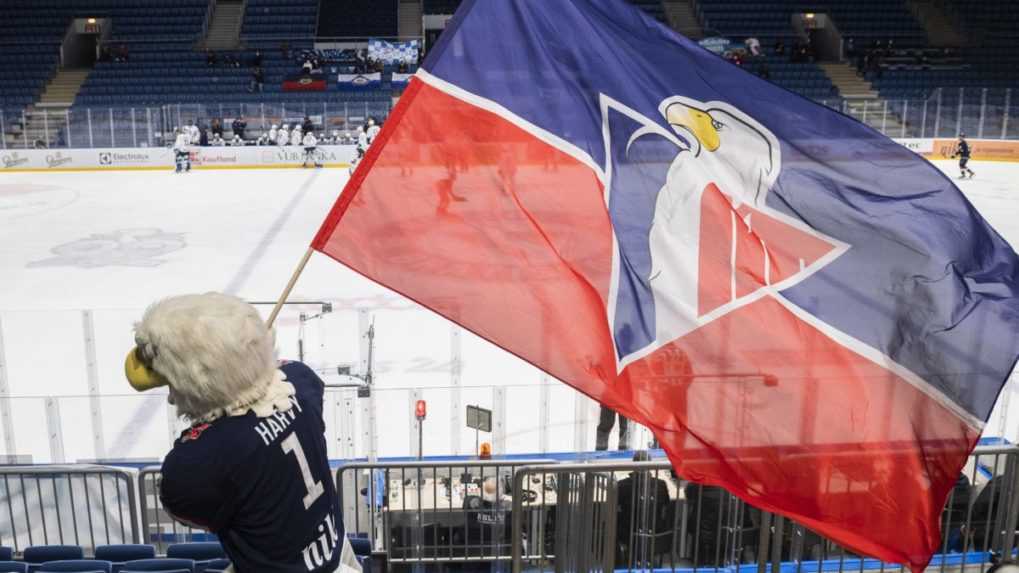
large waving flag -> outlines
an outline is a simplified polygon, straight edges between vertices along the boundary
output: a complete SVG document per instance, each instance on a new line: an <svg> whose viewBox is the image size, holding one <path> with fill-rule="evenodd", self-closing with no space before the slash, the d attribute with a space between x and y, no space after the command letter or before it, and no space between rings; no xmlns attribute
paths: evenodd
<svg viewBox="0 0 1019 573"><path fill-rule="evenodd" d="M1017 256L941 173L918 156L857 122L743 72L618 0L466 0L406 92L311 246L457 323L653 430L680 474L698 482L723 486L756 506L782 513L856 551L921 569L938 546L940 510L1018 356Z"/></svg>

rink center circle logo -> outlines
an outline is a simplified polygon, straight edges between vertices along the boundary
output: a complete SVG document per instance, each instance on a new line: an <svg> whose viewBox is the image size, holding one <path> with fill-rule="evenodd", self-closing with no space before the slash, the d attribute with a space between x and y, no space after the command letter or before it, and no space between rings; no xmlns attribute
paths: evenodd
<svg viewBox="0 0 1019 573"><path fill-rule="evenodd" d="M152 159L149 153L133 151L131 152L119 152L112 151L108 152L99 152L98 157L99 165L132 165L145 164L149 163Z"/></svg>

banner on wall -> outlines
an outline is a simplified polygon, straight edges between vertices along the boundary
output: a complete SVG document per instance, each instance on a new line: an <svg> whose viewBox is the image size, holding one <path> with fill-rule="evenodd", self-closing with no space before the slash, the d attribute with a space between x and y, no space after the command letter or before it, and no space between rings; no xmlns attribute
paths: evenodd
<svg viewBox="0 0 1019 573"><path fill-rule="evenodd" d="M371 89L378 88L381 83L381 73L375 71L374 73L356 74L338 74L338 81L340 89L349 90Z"/></svg>
<svg viewBox="0 0 1019 573"><path fill-rule="evenodd" d="M400 73L394 72L392 75L392 84L395 86L403 86L407 84L413 76L415 74L409 73Z"/></svg>
<svg viewBox="0 0 1019 573"><path fill-rule="evenodd" d="M416 40L397 42L392 42L379 39L373 38L369 40L368 55L368 59L376 61L380 61L386 64L397 64L401 63L410 64L417 64L420 52L420 41Z"/></svg>
<svg viewBox="0 0 1019 573"><path fill-rule="evenodd" d="M18 150L0 150L0 172L31 171L125 170L141 169L145 170L174 169L174 154L170 148L110 148L106 149ZM299 146L271 146L217 147L192 147L191 158L194 168L247 168L300 166L304 160L304 149ZM327 166L343 166L349 164L355 153L354 146L344 145L334 146L318 146L316 154L317 161Z"/></svg>

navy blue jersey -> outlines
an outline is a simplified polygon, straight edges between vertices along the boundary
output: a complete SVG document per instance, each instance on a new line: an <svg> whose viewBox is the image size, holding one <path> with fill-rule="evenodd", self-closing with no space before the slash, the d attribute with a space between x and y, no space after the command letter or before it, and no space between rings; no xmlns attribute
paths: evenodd
<svg viewBox="0 0 1019 573"><path fill-rule="evenodd" d="M246 415L223 418L185 430L163 462L160 496L164 506L174 517L208 529L217 534L238 573L289 572L333 572L338 566L344 532L335 488L329 467L322 414L324 386L320 378L305 364L290 362L280 368L296 390L291 410L260 419L250 410Z"/></svg>
<svg viewBox="0 0 1019 573"><path fill-rule="evenodd" d="M970 158L971 152L969 144L965 140L960 140L958 146L958 155L963 158Z"/></svg>

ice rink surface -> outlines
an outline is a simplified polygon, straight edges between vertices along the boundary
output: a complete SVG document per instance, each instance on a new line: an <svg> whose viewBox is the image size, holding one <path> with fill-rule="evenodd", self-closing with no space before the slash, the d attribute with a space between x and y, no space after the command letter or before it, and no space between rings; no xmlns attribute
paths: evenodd
<svg viewBox="0 0 1019 573"><path fill-rule="evenodd" d="M132 344L131 324L149 303L165 295L220 290L254 301L275 301L349 176L345 169L202 170L184 175L154 171L86 173L6 173L0 180L0 325L9 386L15 408L18 449L46 450L44 438L30 437L32 420L45 415L41 396L85 397L94 384L104 396L102 414L107 455L152 455L152 446L138 445L125 427L133 423L164 438L170 421L160 400L129 395L120 370L123 357ZM321 368L359 361L365 314L376 319L379 388L401 392L384 410L399 413L380 423L380 451L385 455L409 454L409 391L433 388L429 407L436 419L448 418L451 345L460 345L463 358L463 402L490 405L493 387L507 387L511 405L525 399L529 406L515 416L506 438L508 451L537 451L536 433L540 413L533 407L542 378L538 371L467 333L458 333L445 321L316 253L291 296L292 301L332 301L336 307L331 316L305 324L307 361ZM1013 245L1019 245L1019 164L973 162L976 179L955 182L987 220ZM546 420L558 430L548 448L567 449L593 445L593 426L578 428L573 415L592 405L574 406L574 392L555 384L552 399L564 402ZM280 320L281 355L295 355L298 312L316 313L317 307L295 307ZM90 422L86 397L61 402L64 425ZM68 459L88 457L91 442L86 435L66 445ZM1013 441L1019 429L1019 398L1015 399L1005 436ZM958 175L954 162L940 161L935 164L953 179ZM451 441L448 431L429 440L439 449ZM999 436L1001 424L995 415L985 433ZM460 451L473 447L473 433L464 433ZM88 329L93 331L95 363L89 360ZM591 443L583 444L580 435L590 434Z"/></svg>

